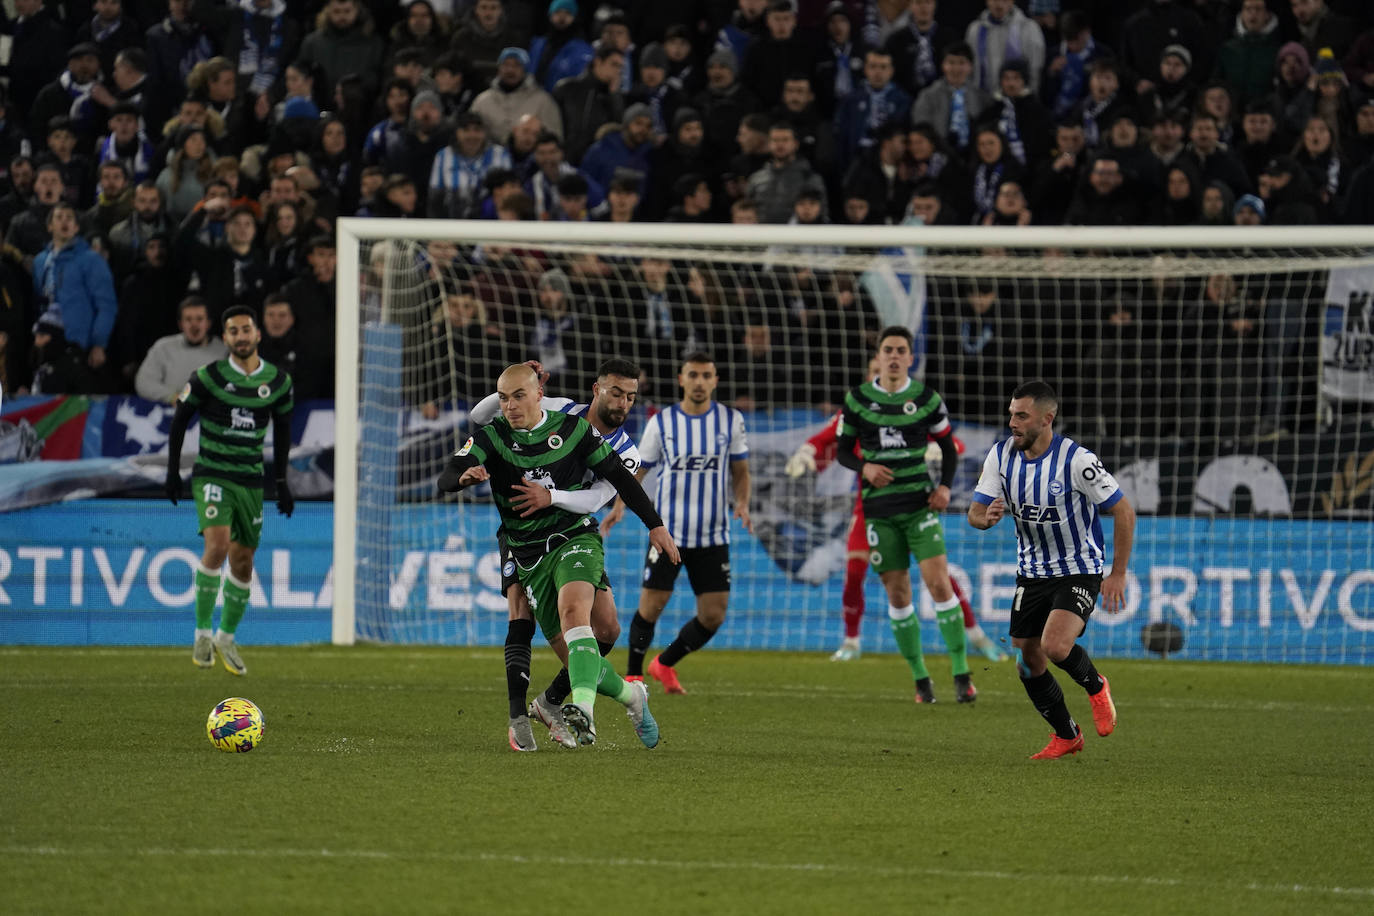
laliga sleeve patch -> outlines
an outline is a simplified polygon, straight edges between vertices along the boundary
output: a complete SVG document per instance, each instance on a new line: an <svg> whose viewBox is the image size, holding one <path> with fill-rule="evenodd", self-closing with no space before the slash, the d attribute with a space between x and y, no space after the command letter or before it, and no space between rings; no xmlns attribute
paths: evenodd
<svg viewBox="0 0 1374 916"><path fill-rule="evenodd" d="M462 457L468 455L474 443L473 437L469 437L461 449L456 452L456 457Z"/></svg>
<svg viewBox="0 0 1374 916"><path fill-rule="evenodd" d="M191 385L189 380L183 387L177 396L177 402L184 402L189 398L191 391Z"/></svg>

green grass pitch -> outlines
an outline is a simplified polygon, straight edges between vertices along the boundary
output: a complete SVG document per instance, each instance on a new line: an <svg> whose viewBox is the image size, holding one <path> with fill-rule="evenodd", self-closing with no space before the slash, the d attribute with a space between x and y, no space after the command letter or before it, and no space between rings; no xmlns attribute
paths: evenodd
<svg viewBox="0 0 1374 916"><path fill-rule="evenodd" d="M1072 712L1087 725L1087 747L1076 759L1029 762L1049 733L1022 693L1011 662L977 664L978 703L957 707L944 657L932 659L941 704L915 707L904 665L893 655L834 665L821 655L703 651L680 666L688 696L651 695L664 737L656 751L641 748L617 704L599 699L597 747L566 752L536 723L540 752L516 755L505 743L506 704L501 649L246 647L247 678L193 668L188 649L0 649L0 912L18 913L516 913L771 914L830 913L1374 913L1374 670L1105 660L1121 716L1116 735L1095 737L1085 696L1061 676ZM205 719L215 702L239 694L265 710L266 740L250 754L221 754L205 738ZM534 681L540 688L552 672L552 655L536 651Z"/></svg>

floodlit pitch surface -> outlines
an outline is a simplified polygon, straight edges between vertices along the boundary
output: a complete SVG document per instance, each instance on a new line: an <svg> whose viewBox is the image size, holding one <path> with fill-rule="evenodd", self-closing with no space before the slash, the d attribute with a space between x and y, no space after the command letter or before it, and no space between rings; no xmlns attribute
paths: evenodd
<svg viewBox="0 0 1374 916"><path fill-rule="evenodd" d="M1071 708L1089 733L1084 753L1058 762L1029 761L1049 733L1024 697L1011 662L976 664L977 705L956 706L944 657L932 659L940 705L915 707L905 667L894 655L835 665L820 655L704 651L680 667L688 696L651 694L664 742L653 752L640 747L616 703L598 700L599 745L571 752L553 745L538 724L539 752L519 755L508 748L501 650L247 646L248 678L193 668L189 649L0 649L0 908L6 912L735 913L1366 913L1374 911L1370 786L1374 783L1374 669L1105 661L1121 715L1116 735L1096 738L1084 694L1061 677ZM220 754L205 738L204 719L215 702L239 694L265 710L266 738L250 755ZM551 654L536 652L534 682L541 687L553 672Z"/></svg>

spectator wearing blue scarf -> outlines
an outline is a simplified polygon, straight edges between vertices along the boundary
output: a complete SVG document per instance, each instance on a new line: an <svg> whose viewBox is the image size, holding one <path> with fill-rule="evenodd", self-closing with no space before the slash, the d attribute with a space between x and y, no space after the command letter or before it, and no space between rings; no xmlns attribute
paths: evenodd
<svg viewBox="0 0 1374 916"><path fill-rule="evenodd" d="M845 171L857 155L872 147L877 128L890 121L899 121L904 127L911 102L910 96L891 80L894 72L891 54L884 50L870 50L865 58L863 83L838 107L835 118L835 131L840 169Z"/></svg>
<svg viewBox="0 0 1374 916"><path fill-rule="evenodd" d="M1063 119L1087 94L1091 64L1098 59L1112 56L1111 49L1096 40L1092 33L1090 22L1085 13L1071 9L1060 20L1061 39L1054 57L1047 64L1042 81L1042 98L1054 119Z"/></svg>
<svg viewBox="0 0 1374 916"><path fill-rule="evenodd" d="M971 83L973 51L966 43L958 42L946 47L942 60L942 78L923 91L912 107L912 123L929 123L941 139L958 152L966 152L972 138L973 126L991 103L991 97Z"/></svg>

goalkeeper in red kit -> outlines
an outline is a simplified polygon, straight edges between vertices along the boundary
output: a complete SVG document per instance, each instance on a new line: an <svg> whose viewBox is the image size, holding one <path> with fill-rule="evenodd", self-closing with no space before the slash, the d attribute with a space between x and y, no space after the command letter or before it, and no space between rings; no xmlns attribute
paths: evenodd
<svg viewBox="0 0 1374 916"><path fill-rule="evenodd" d="M869 548L862 503L857 494L849 532L842 601L845 639L831 658L832 662L857 659L861 655L860 626L865 609L864 582L869 564ZM789 459L786 465L787 475L798 478L808 472L821 472L835 460L839 424L842 414L840 410L835 419L806 441ZM952 575L949 582L960 604L969 645L981 652L992 661L1000 661L1008 657L981 628L966 597ZM955 437L954 441L960 455L964 453L964 444Z"/></svg>

